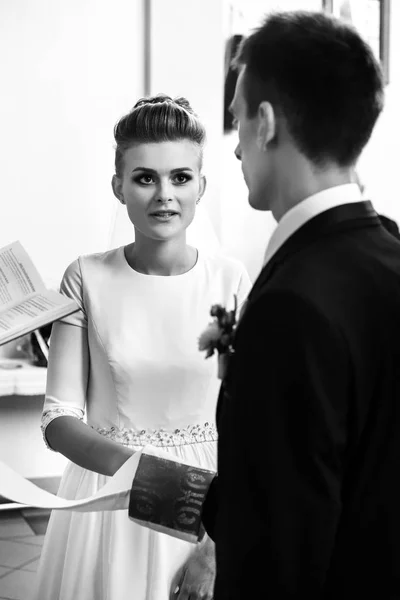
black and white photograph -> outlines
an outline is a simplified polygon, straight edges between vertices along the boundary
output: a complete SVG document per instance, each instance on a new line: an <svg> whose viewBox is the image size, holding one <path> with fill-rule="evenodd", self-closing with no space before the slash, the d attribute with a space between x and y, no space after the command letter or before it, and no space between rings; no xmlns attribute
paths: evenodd
<svg viewBox="0 0 400 600"><path fill-rule="evenodd" d="M400 600L400 214L398 150L400 132L400 0L67 0L0 0L0 209L0 600Z"/></svg>

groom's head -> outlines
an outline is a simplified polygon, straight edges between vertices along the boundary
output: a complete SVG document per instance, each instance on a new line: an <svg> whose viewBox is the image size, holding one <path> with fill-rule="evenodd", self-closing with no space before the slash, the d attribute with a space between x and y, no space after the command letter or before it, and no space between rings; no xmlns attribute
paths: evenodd
<svg viewBox="0 0 400 600"><path fill-rule="evenodd" d="M316 173L341 172L352 169L370 136L383 105L383 88L381 71L372 51L353 28L332 17L319 13L289 12L270 15L261 27L243 41L235 60L240 73L231 109L239 126L239 144L235 152L242 163L243 173L249 189L249 202L255 209L270 210L269 198L279 195L278 187L294 184L290 180L303 172Z"/></svg>

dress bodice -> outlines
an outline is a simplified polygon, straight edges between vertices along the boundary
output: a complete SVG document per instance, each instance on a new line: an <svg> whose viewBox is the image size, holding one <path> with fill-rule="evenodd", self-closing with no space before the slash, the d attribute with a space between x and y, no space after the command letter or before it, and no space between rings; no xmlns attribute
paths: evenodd
<svg viewBox="0 0 400 600"><path fill-rule="evenodd" d="M249 288L248 276L240 263L225 257L200 254L196 264L190 271L178 276L152 276L139 273L128 266L122 247L105 253L81 257L67 269L61 288L62 292L76 300L82 310L62 320L67 324L87 328L87 340L89 351L89 364L85 400L88 423L96 428L132 429L137 432L156 430L180 430L196 424L214 423L216 402L220 383L217 377L216 355L208 359L198 349L198 338L210 321L210 307L217 302L232 309L236 294L240 306L245 299ZM49 394L53 399L63 391Z"/></svg>

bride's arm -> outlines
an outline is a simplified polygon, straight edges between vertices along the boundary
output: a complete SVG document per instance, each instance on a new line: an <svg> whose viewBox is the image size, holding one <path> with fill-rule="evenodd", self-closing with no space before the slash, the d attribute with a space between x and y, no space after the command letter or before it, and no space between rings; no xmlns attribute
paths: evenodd
<svg viewBox="0 0 400 600"><path fill-rule="evenodd" d="M87 329L67 323L58 322L53 325L50 344L46 396L43 414L42 427L45 440L52 450L59 452L75 463L82 467L108 476L113 475L132 454L132 450L104 437L82 421L85 405L89 368Z"/></svg>
<svg viewBox="0 0 400 600"><path fill-rule="evenodd" d="M104 475L111 476L120 468L133 453L132 450L104 437L81 421L72 416L60 416L53 420L48 426L46 430L46 437L50 446L55 450L59 452L76 464L84 468Z"/></svg>

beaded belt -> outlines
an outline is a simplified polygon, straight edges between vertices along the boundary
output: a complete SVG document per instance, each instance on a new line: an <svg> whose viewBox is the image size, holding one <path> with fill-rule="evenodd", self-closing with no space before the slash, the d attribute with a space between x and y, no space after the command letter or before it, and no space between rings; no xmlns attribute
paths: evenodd
<svg viewBox="0 0 400 600"><path fill-rule="evenodd" d="M190 425L184 428L168 431L164 429L154 430L146 430L138 431L133 429L112 427L108 428L95 428L99 433L107 438L126 446L135 446L142 447L148 445L163 447L177 446L217 441L217 431L215 425L207 423L203 425Z"/></svg>

